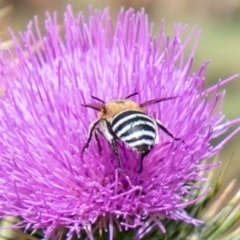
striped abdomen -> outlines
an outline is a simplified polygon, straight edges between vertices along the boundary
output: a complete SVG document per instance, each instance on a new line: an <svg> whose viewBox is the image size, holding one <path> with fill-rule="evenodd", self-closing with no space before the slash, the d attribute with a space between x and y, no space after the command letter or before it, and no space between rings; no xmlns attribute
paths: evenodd
<svg viewBox="0 0 240 240"><path fill-rule="evenodd" d="M114 116L111 124L112 130L120 140L124 142L129 146L137 150L143 154L149 151L155 143L157 135L156 125L152 118L141 112L132 110L127 110L122 112L121 112Z"/></svg>

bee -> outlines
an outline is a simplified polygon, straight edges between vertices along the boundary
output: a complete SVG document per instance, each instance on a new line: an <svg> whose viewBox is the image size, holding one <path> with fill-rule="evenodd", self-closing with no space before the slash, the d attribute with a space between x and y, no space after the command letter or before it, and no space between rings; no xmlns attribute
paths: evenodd
<svg viewBox="0 0 240 240"><path fill-rule="evenodd" d="M121 169L120 159L118 150L117 141L122 141L130 148L137 151L140 155L140 167L138 173L142 172L143 168L143 159L151 150L155 144L159 143L159 137L158 128L159 128L168 135L175 140L182 140L174 136L161 122L161 121L150 116L145 111L146 107L160 102L177 98L178 97L169 97L150 100L140 104L128 99L139 93L134 93L122 99L118 99L105 102L97 97L91 96L93 99L98 101L98 103L83 104L82 106L98 111L98 118L90 124L86 143L82 150L82 154L88 147L94 132L99 124L98 132L99 130L109 143L116 157L118 163L118 167ZM101 147L97 136L95 134L99 149L101 152Z"/></svg>

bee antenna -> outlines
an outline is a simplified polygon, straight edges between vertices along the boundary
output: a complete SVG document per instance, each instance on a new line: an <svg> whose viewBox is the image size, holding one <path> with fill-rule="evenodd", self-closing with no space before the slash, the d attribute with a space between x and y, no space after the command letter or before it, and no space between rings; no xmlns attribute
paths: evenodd
<svg viewBox="0 0 240 240"><path fill-rule="evenodd" d="M81 106L88 108L95 109L93 110L101 111L102 107L102 104L98 103L91 103L87 104L81 104Z"/></svg>
<svg viewBox="0 0 240 240"><path fill-rule="evenodd" d="M161 98L150 100L146 102L140 104L139 106L142 108L146 107L153 104L168 100L175 99L181 96L172 96L174 97L169 97Z"/></svg>
<svg viewBox="0 0 240 240"><path fill-rule="evenodd" d="M138 94L138 92L135 92L131 94L124 98L126 99L130 98Z"/></svg>
<svg viewBox="0 0 240 240"><path fill-rule="evenodd" d="M92 98L104 104L105 104L105 102L97 97L91 95Z"/></svg>

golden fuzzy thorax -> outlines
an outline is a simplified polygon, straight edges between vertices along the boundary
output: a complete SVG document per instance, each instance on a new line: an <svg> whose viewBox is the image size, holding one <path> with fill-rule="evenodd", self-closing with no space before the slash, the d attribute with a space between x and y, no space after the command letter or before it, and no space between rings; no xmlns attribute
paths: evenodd
<svg viewBox="0 0 240 240"><path fill-rule="evenodd" d="M103 118L105 119L110 118L123 111L128 110L135 110L140 112L144 112L142 108L135 102L131 100L121 99L116 99L118 100L113 100L106 103L103 107L99 114L99 118Z"/></svg>

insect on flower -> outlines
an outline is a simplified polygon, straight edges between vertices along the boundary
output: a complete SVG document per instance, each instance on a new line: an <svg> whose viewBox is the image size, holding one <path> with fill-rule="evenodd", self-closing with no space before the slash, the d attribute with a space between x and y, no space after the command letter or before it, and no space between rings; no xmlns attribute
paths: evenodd
<svg viewBox="0 0 240 240"><path fill-rule="evenodd" d="M101 148L97 134L99 131L107 140L109 142L118 162L118 167L121 168L119 154L117 144L117 140L123 141L126 145L135 150L140 154L141 164L138 171L139 173L143 170L142 162L144 158L151 150L154 144L158 144L159 140L158 127L175 140L181 140L180 138L176 138L159 120L147 115L144 109L148 106L157 103L168 100L178 98L176 97L170 97L154 99L140 104L128 99L139 93L134 93L123 99L117 99L106 102L96 97L90 96L101 103L97 103L83 104L82 106L94 109L99 112L98 118L91 123L89 127L88 137L86 143L83 148L82 154L88 146L92 138L94 131L98 124L100 125L100 129L94 132L100 152Z"/></svg>

